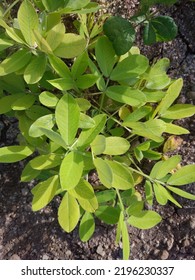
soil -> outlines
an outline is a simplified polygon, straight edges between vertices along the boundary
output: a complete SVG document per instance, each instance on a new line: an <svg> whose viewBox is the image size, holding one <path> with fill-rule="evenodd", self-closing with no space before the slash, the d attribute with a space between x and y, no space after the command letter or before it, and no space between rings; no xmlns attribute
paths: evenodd
<svg viewBox="0 0 195 280"><path fill-rule="evenodd" d="M30 190L37 183L33 181L29 183L20 183L20 175L25 161L15 164L0 164L0 191L1 195L0 204L0 259L45 260L55 259L88 260L114 260L122 258L121 244L115 246L115 227L106 225L97 221L96 230L91 240L85 243L79 240L77 227L71 234L65 233L59 226L57 220L57 211L59 203L59 198L55 198L48 206L39 212L33 213L31 209L32 196ZM162 260L168 259L171 260L195 260L195 201L178 198L179 202L184 206L180 209L171 204L165 207L155 206L155 209L163 216L163 221L156 227L152 229L143 231L130 227L129 231L131 242L131 254L130 259L147 260L151 259ZM183 77L184 81L184 87L179 102L186 103L193 103L195 99L195 31L194 27L195 9L195 3L188 1L182 1L172 7L166 8L162 7L161 12L172 15L179 27L179 33L176 39L169 43L157 44L151 47L147 47L142 44L139 35L137 42L141 49L142 53L146 54L150 59L167 56L171 61L171 67L168 73L173 77ZM195 122L194 118L188 118L180 121L183 126L189 129L192 134L182 136L183 142L177 151L182 157L182 165L194 163L195 149ZM18 131L16 119L1 116L0 123L0 146L9 145L15 143ZM137 0L127 1L115 0L117 1L100 1L102 2L113 3L107 10L113 14L119 14L128 18L137 7ZM182 188L194 193L195 188L195 184L191 184Z"/></svg>

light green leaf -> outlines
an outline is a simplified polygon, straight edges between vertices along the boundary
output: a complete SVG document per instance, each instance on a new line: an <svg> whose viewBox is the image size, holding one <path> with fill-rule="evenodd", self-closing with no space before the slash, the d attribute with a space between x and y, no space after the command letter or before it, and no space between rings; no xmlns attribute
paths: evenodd
<svg viewBox="0 0 195 280"><path fill-rule="evenodd" d="M152 185L150 181L146 180L145 183L144 187L145 191L146 200L148 204L152 206L153 204L153 190Z"/></svg>
<svg viewBox="0 0 195 280"><path fill-rule="evenodd" d="M41 171L40 170L36 170L31 167L30 162L28 162L23 170L20 178L21 182L28 182L34 179L39 175Z"/></svg>
<svg viewBox="0 0 195 280"><path fill-rule="evenodd" d="M44 106L51 107L51 108L56 107L57 104L59 100L57 96L56 95L52 93L47 91L43 91L39 96L39 100Z"/></svg>
<svg viewBox="0 0 195 280"><path fill-rule="evenodd" d="M128 260L130 255L130 243L128 230L126 221L122 220L121 223L121 232L122 236L123 252L123 260Z"/></svg>
<svg viewBox="0 0 195 280"><path fill-rule="evenodd" d="M48 180L41 182L35 186L32 190L33 197L32 204L32 210L34 211L38 211L43 208L48 204L49 204L55 195L59 182L58 175L56 175L54 176L49 178Z"/></svg>
<svg viewBox="0 0 195 280"><path fill-rule="evenodd" d="M100 91L104 91L106 89L106 85L104 79L102 75L95 64L91 59L88 59L88 62L91 72L98 77L97 81L96 82L97 87L99 90Z"/></svg>
<svg viewBox="0 0 195 280"><path fill-rule="evenodd" d="M1 52L14 44L12 40L8 39L5 35L4 37L1 33L0 42L0 52Z"/></svg>
<svg viewBox="0 0 195 280"><path fill-rule="evenodd" d="M72 66L71 71L73 78L77 78L83 74L86 70L88 66L88 56L87 52L84 52L76 58Z"/></svg>
<svg viewBox="0 0 195 280"><path fill-rule="evenodd" d="M36 57L33 57L30 62L26 68L24 72L24 80L25 80L27 84L34 84L40 81L43 76L44 73L46 68L46 56L43 54Z"/></svg>
<svg viewBox="0 0 195 280"><path fill-rule="evenodd" d="M106 137L102 135L97 135L96 137L91 144L92 145L90 145L94 155L99 155L103 153L105 149L106 145Z"/></svg>
<svg viewBox="0 0 195 280"><path fill-rule="evenodd" d="M183 85L183 81L181 78L177 80L170 85L165 96L157 107L153 115L153 116L156 115L157 112L159 116L160 115L164 114L167 110L169 108L179 95L181 91Z"/></svg>
<svg viewBox="0 0 195 280"><path fill-rule="evenodd" d="M168 189L173 192L180 196L188 199L195 200L195 195L192 194L182 190L181 189L169 186L167 186Z"/></svg>
<svg viewBox="0 0 195 280"><path fill-rule="evenodd" d="M53 168L60 165L62 160L62 159L61 155L52 154L49 154L45 155L41 155L36 157L30 161L30 164L33 169L39 170L43 170Z"/></svg>
<svg viewBox="0 0 195 280"><path fill-rule="evenodd" d="M116 191L112 189L109 190L101 191L100 191L96 193L96 198L97 196L98 203L103 203L115 200L116 196Z"/></svg>
<svg viewBox="0 0 195 280"><path fill-rule="evenodd" d="M99 206L99 208L94 212L96 213L94 213L97 218L101 220L107 224L116 224L118 222L120 213L120 209L119 208L115 208L110 206Z"/></svg>
<svg viewBox="0 0 195 280"><path fill-rule="evenodd" d="M111 73L115 63L115 52L110 41L109 41L107 37L100 37L97 42L95 46L95 53L98 65L101 71L105 77L109 77Z"/></svg>
<svg viewBox="0 0 195 280"><path fill-rule="evenodd" d="M85 129L89 129L94 127L95 126L95 122L94 119L93 119L87 115L82 113L80 113L79 126L79 128Z"/></svg>
<svg viewBox="0 0 195 280"><path fill-rule="evenodd" d="M89 182L81 178L81 179L74 189L68 190L69 193L76 198L87 199L93 199L95 196L93 188Z"/></svg>
<svg viewBox="0 0 195 280"><path fill-rule="evenodd" d="M128 220L128 223L133 226L140 229L149 229L155 226L159 223L160 223L162 219L160 215L154 211L149 210L147 211L143 211L135 216L130 216Z"/></svg>
<svg viewBox="0 0 195 280"><path fill-rule="evenodd" d="M164 132L176 135L188 134L190 133L189 130L188 130L184 128L171 123L166 123L166 128Z"/></svg>
<svg viewBox="0 0 195 280"><path fill-rule="evenodd" d="M137 77L142 74L146 71L149 65L149 61L148 60L145 56L137 54L135 55L131 55L119 62L112 72L110 78L112 80L117 81L121 81L126 79L133 78Z"/></svg>
<svg viewBox="0 0 195 280"><path fill-rule="evenodd" d="M72 76L68 66L66 65L64 61L63 61L59 58L53 55L49 54L48 57L49 57L49 61L52 67L55 71L60 77L65 78L71 80L72 78Z"/></svg>
<svg viewBox="0 0 195 280"><path fill-rule="evenodd" d="M27 43L31 46L33 46L35 42L35 39L32 31L38 29L39 21L38 16L32 4L28 0L24 0L20 6L19 10L18 11L18 21L20 28L21 31Z"/></svg>
<svg viewBox="0 0 195 280"><path fill-rule="evenodd" d="M114 161L105 160L106 164L110 167L112 174L112 187L118 189L122 190L126 190L134 187L134 180L132 175L129 169L122 164L118 162Z"/></svg>
<svg viewBox="0 0 195 280"><path fill-rule="evenodd" d="M64 196L59 207L58 212L58 221L61 227L67 232L71 232L76 226L79 220L80 216L80 209L78 204L75 198L73 197L67 192Z"/></svg>
<svg viewBox="0 0 195 280"><path fill-rule="evenodd" d="M79 236L82 241L85 242L89 240L93 234L95 230L95 224L94 219L92 214L88 212L85 212L81 220L79 228Z"/></svg>
<svg viewBox="0 0 195 280"><path fill-rule="evenodd" d="M164 97L166 93L163 91L145 91L144 89L143 93L145 94L147 102L150 102L155 103L161 101L163 97Z"/></svg>
<svg viewBox="0 0 195 280"><path fill-rule="evenodd" d="M106 121L106 115L104 114L100 114L96 116L92 119L95 121L95 125L94 127L84 131L82 131L78 139L77 143L77 147L80 148L86 148L95 138L102 130L104 128Z"/></svg>
<svg viewBox="0 0 195 280"><path fill-rule="evenodd" d="M167 183L171 185L180 186L187 184L189 184L195 182L195 164L190 164L192 165L188 165L184 166L176 172L168 179Z"/></svg>
<svg viewBox="0 0 195 280"><path fill-rule="evenodd" d="M59 129L61 135L67 145L71 145L75 138L79 125L80 112L79 107L76 101L71 95L67 93L60 100L57 105L55 113L56 122Z"/></svg>
<svg viewBox="0 0 195 280"><path fill-rule="evenodd" d="M20 99L22 97L24 97L24 94L16 94L12 95L4 96L4 97L0 99L0 114L4 114L12 110L12 104L16 101Z"/></svg>
<svg viewBox="0 0 195 280"><path fill-rule="evenodd" d="M171 80L166 73L170 63L169 59L165 58L164 58L160 60L157 63L151 67L149 73L146 77L147 82L146 84L146 88L149 89L154 89L159 90L163 89L169 85L171 81Z"/></svg>
<svg viewBox="0 0 195 280"><path fill-rule="evenodd" d="M62 91L64 91L69 90L74 88L74 84L72 78L68 77L66 78L61 78L50 80L47 81L53 86Z"/></svg>
<svg viewBox="0 0 195 280"><path fill-rule="evenodd" d="M98 176L100 181L105 187L110 188L112 187L113 176L112 171L110 167L105 160L104 160L100 158L96 158L95 160L94 158L94 164L97 170Z"/></svg>
<svg viewBox="0 0 195 280"><path fill-rule="evenodd" d="M76 34L70 33L65 33L63 37L60 44L59 45L54 51L54 54L57 56L64 58L73 58L79 55L85 50L86 46L86 40L81 36Z"/></svg>
<svg viewBox="0 0 195 280"><path fill-rule="evenodd" d="M61 40L62 40L65 33L65 25L61 22L56 25L49 31L47 35L46 40L49 46L51 47L52 51L53 51L58 47L61 42Z"/></svg>
<svg viewBox="0 0 195 280"><path fill-rule="evenodd" d="M36 99L36 96L31 94L26 94L28 95L23 95L23 96L19 98L11 104L11 108L14 110L19 110L17 111L24 110L25 110L31 107L34 103Z"/></svg>
<svg viewBox="0 0 195 280"><path fill-rule="evenodd" d="M43 116L50 114L51 112L48 108L38 105L34 105L32 106L28 109L25 112L28 118L34 121Z"/></svg>
<svg viewBox="0 0 195 280"><path fill-rule="evenodd" d="M96 197L95 196L91 199L87 199L77 198L80 205L85 211L92 213L94 213L98 207L98 202Z"/></svg>
<svg viewBox="0 0 195 280"><path fill-rule="evenodd" d="M61 135L56 132L52 130L47 129L43 127L40 127L39 129L43 135L45 135L52 141L58 145L65 148L66 150L67 146L65 142L61 136Z"/></svg>
<svg viewBox="0 0 195 280"><path fill-rule="evenodd" d="M137 109L131 113L126 117L125 117L124 121L126 122L130 121L131 122L135 122L145 117L152 111L152 107L148 106L144 106L142 107L141 107Z"/></svg>
<svg viewBox="0 0 195 280"><path fill-rule="evenodd" d="M51 48L45 39L39 32L40 31L34 30L33 29L33 34L35 38L35 41L36 47L37 45L40 50L48 55L48 54L52 54L52 50Z"/></svg>
<svg viewBox="0 0 195 280"><path fill-rule="evenodd" d="M53 114L50 114L46 115L37 119L30 127L29 132L29 136L34 137L38 137L43 135L44 133L38 128L44 128L46 127L48 129L53 129L51 128L55 125L55 121L54 116Z"/></svg>
<svg viewBox="0 0 195 280"><path fill-rule="evenodd" d="M31 148L27 146L8 146L0 148L0 162L3 163L11 163L20 161L29 156L33 153L34 150Z"/></svg>
<svg viewBox="0 0 195 280"><path fill-rule="evenodd" d="M77 98L75 99L78 105L79 105L80 111L85 112L89 109L90 109L91 105L91 104L87 99L83 98Z"/></svg>
<svg viewBox="0 0 195 280"><path fill-rule="evenodd" d="M179 164L181 160L181 156L177 155L175 155L168 159L163 161L158 162L158 164L155 164L150 174L151 177L156 179L160 179L164 177L174 169ZM154 175L155 173L155 177Z"/></svg>
<svg viewBox="0 0 195 280"><path fill-rule="evenodd" d="M190 104L176 104L174 105L168 109L162 114L161 113L161 117L168 119L180 119L193 116L195 113L195 106L194 106Z"/></svg>
<svg viewBox="0 0 195 280"><path fill-rule="evenodd" d="M3 76L17 71L21 69L26 65L27 65L31 58L31 54L28 50L24 49L21 49L16 52L1 62L0 67L0 76Z"/></svg>
<svg viewBox="0 0 195 280"><path fill-rule="evenodd" d="M110 98L121 103L122 103L137 107L145 104L146 103L146 99L144 93L139 90L133 89L131 87L125 86L121 86L115 85L117 86L112 86L108 87L106 91L106 95Z"/></svg>
<svg viewBox="0 0 195 280"><path fill-rule="evenodd" d="M60 178L61 186L63 190L69 190L75 188L76 186L79 182L81 178L83 170L83 160L82 155L73 151L66 155L61 164L60 169Z"/></svg>
<svg viewBox="0 0 195 280"><path fill-rule="evenodd" d="M156 119L155 120L151 120L141 123L143 122L124 122L123 125L129 127L133 129L131 133L136 134L147 138L152 140L156 142L160 142L164 139L161 137L162 133L166 130L166 125L162 120Z"/></svg>
<svg viewBox="0 0 195 280"><path fill-rule="evenodd" d="M168 201L168 199L166 193L165 193L166 191L164 187L157 183L154 183L153 186L155 197L157 201L160 205L166 205Z"/></svg>
<svg viewBox="0 0 195 280"><path fill-rule="evenodd" d="M136 196L138 195L132 195L129 199L129 205L130 205L126 210L129 216L130 215L136 215L141 211L143 210L144 205L144 201L140 201L140 199Z"/></svg>

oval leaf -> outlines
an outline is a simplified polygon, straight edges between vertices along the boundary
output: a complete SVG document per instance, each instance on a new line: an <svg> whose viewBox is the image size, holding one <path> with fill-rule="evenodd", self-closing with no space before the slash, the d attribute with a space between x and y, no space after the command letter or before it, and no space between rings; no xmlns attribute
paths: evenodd
<svg viewBox="0 0 195 280"><path fill-rule="evenodd" d="M0 148L0 162L3 163L11 163L20 161L29 156L33 153L33 149L29 147L25 146L6 146L8 147L4 147Z"/></svg>
<svg viewBox="0 0 195 280"><path fill-rule="evenodd" d="M79 229L79 233L80 239L84 242L88 241L90 239L94 232L95 228L95 224L93 216L91 213L85 212L85 213L82 218L80 224Z"/></svg>
<svg viewBox="0 0 195 280"><path fill-rule="evenodd" d="M110 206L100 206L96 212L94 213L97 218L101 220L107 224L116 224L118 222L120 214L120 210L119 208L115 208Z"/></svg>
<svg viewBox="0 0 195 280"><path fill-rule="evenodd" d="M168 179L167 183L171 185L180 186L188 184L195 182L195 164L191 164L193 165L188 165L183 167L180 169L175 173Z"/></svg>

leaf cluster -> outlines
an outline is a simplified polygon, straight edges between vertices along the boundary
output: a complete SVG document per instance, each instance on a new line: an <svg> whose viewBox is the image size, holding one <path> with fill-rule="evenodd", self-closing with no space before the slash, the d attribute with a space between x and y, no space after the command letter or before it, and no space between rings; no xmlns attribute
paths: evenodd
<svg viewBox="0 0 195 280"><path fill-rule="evenodd" d="M152 64L142 55L137 47L133 47L123 55L119 56L108 38L102 35L102 20L95 21L94 11L98 10L98 4L88 1L34 1L24 0L20 6L17 16L11 23L4 18L0 17L0 47L2 60L0 64L0 113L18 118L20 133L18 137L19 145L0 148L0 162L5 163L18 162L34 154L33 159L29 160L21 175L21 181L26 182L35 179L39 182L32 190L33 197L32 204L33 211L38 211L50 203L56 195L62 197L58 212L59 225L67 232L71 232L78 224L80 239L85 242L93 235L95 228L95 220L99 219L105 223L117 225L116 242L122 239L124 260L129 258L129 244L128 225L147 230L161 222L161 216L153 210L148 210L147 204L152 209L154 201L165 206L169 201L181 208L177 195L194 200L195 196L182 190L183 185L195 182L195 165L180 166L181 157L177 155L170 157L167 152L174 150L179 145L176 136L190 133L187 129L175 124L175 120L192 116L195 112L195 107L190 104L175 104L183 85L182 79L172 80L167 74L170 60L163 58ZM78 33L70 31L63 21L64 17L75 12L79 17L74 23ZM144 160L148 160L150 171L146 173L141 168ZM91 181L91 174L95 171L98 176L96 184ZM144 188L144 192L139 188L141 184Z"/></svg>

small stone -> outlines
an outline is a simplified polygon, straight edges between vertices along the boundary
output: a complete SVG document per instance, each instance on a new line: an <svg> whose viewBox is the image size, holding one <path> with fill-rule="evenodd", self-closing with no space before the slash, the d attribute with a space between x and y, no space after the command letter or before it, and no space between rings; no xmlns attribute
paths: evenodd
<svg viewBox="0 0 195 280"><path fill-rule="evenodd" d="M169 255L168 251L164 250L163 251L161 256L161 260L165 260L168 259Z"/></svg>
<svg viewBox="0 0 195 280"><path fill-rule="evenodd" d="M190 242L189 239L185 239L183 243L183 246L186 247L190 246Z"/></svg>
<svg viewBox="0 0 195 280"><path fill-rule="evenodd" d="M21 259L17 254L13 254L10 258L10 260L21 260Z"/></svg>
<svg viewBox="0 0 195 280"><path fill-rule="evenodd" d="M191 218L190 225L191 228L194 229L195 229L195 218Z"/></svg>
<svg viewBox="0 0 195 280"><path fill-rule="evenodd" d="M96 253L97 251L97 254L101 255L99 256L104 256L105 254L105 253L102 246L100 244L97 248Z"/></svg>
<svg viewBox="0 0 195 280"><path fill-rule="evenodd" d="M172 236L171 238L167 240L167 249L170 250L173 246L174 242L174 238Z"/></svg>
<svg viewBox="0 0 195 280"><path fill-rule="evenodd" d="M66 251L66 256L70 257L72 254L73 253L69 250Z"/></svg>
<svg viewBox="0 0 195 280"><path fill-rule="evenodd" d="M49 260L49 256L45 254L44 254L42 258L44 260Z"/></svg>
<svg viewBox="0 0 195 280"><path fill-rule="evenodd" d="M23 188L21 191L23 196L27 196L27 195L29 192L27 188Z"/></svg>

